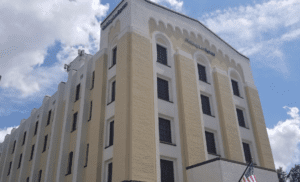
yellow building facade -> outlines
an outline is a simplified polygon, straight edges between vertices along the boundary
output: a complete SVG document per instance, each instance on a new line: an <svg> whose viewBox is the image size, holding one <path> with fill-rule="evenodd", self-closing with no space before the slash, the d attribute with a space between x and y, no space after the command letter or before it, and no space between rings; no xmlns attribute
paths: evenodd
<svg viewBox="0 0 300 182"><path fill-rule="evenodd" d="M0 145L0 182L80 181L119 182L139 181L150 182L221 182L238 181L250 160L255 164L254 173L258 181L274 182L278 181L258 92L253 81L249 59L237 51L198 21L146 0L122 0L101 24L101 35L100 50L94 55L89 55L80 50L77 57L65 68L68 73L68 81L59 83L57 92L52 96L45 96L42 105L39 109L33 109L29 118L21 121L20 126L12 131Z"/></svg>

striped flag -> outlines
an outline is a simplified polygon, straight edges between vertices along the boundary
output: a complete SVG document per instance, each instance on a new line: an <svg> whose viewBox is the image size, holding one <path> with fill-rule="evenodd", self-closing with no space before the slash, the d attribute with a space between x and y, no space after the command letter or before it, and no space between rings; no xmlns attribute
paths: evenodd
<svg viewBox="0 0 300 182"><path fill-rule="evenodd" d="M251 165L250 163L249 167L245 173L241 181L242 182L257 182L256 179L255 175L253 174L254 172L253 164L251 161Z"/></svg>

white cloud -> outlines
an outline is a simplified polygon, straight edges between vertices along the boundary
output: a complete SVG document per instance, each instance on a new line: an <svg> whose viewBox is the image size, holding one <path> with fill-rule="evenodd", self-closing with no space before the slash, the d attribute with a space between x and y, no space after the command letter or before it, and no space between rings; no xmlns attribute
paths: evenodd
<svg viewBox="0 0 300 182"><path fill-rule="evenodd" d="M173 8L177 11L181 12L183 7L183 1L175 0L150 0L150 1L160 4L167 4L171 6L171 8Z"/></svg>
<svg viewBox="0 0 300 182"><path fill-rule="evenodd" d="M4 141L5 137L7 134L11 134L11 130L14 128L17 128L19 126L13 126L15 127L10 127L2 129L0 129L0 143L2 143Z"/></svg>
<svg viewBox="0 0 300 182"><path fill-rule="evenodd" d="M284 108L290 110L286 113L292 118L287 119L284 121L279 121L277 125L273 128L267 128L267 130L269 137L271 146L276 169L280 168L278 167L283 167L284 172L285 171L290 167L295 165L293 164L298 164L300 161L300 151L298 147L300 143L300 121L299 110L296 106L291 108L286 106Z"/></svg>
<svg viewBox="0 0 300 182"><path fill-rule="evenodd" d="M259 64L263 63L263 65L277 70L283 73L288 74L287 64L282 49L282 45L287 41L295 40L300 38L300 33L299 29L300 23L300 4L298 0L269 0L269 1L251 6L243 6L222 10L218 10L209 14L207 14L200 18L203 23L219 35L226 41L238 50L247 56L258 55L261 57ZM274 58L277 63L274 66ZM253 60L254 62L259 60Z"/></svg>
<svg viewBox="0 0 300 182"><path fill-rule="evenodd" d="M0 84L0 96L1 94L0 104L10 109L0 108L0 117L3 113L7 114L16 108L6 101L39 101L47 94L52 93L57 89L56 85L61 81L66 80L67 74L63 69L63 65L72 61L77 55L77 48L73 46L79 46L79 49L84 49L87 54L99 50L100 38L100 24L97 19L105 17L109 8L109 4L104 5L98 0L89 1L89 0L64 1L30 0L26 1L18 0L11 1L3 0L0 3L0 10L1 14L0 19L0 73L2 77ZM53 46L56 41L61 43L62 49L57 55L58 62L51 63L51 66L43 65L49 46Z"/></svg>

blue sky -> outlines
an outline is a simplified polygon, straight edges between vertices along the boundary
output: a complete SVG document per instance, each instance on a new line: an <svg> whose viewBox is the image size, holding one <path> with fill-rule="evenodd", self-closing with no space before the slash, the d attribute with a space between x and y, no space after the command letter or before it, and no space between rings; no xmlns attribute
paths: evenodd
<svg viewBox="0 0 300 182"><path fill-rule="evenodd" d="M216 0L151 0L157 3L168 7L200 21L240 52L250 58L254 80L259 92L276 167L282 166L287 171L295 164L299 164L300 120L299 113L300 99L298 95L300 72L299 50L300 42L300 0L232 0L228 1ZM99 50L100 34L100 23L121 0L105 0L101 1L95 0L88 1L82 0L55 2L43 0L32 0L24 2L20 0L0 1L0 74L3 78L0 82L0 143L6 134L10 132L11 127L18 126L23 118L28 119L33 108L39 108L45 95L52 95L56 92L59 82L67 80L67 75L62 66L72 61L77 55L77 49L84 49L86 53L94 54Z"/></svg>

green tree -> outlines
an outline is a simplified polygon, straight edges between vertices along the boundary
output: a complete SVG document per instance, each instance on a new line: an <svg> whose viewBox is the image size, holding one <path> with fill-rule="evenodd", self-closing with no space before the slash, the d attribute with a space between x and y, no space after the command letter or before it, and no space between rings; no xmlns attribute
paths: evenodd
<svg viewBox="0 0 300 182"><path fill-rule="evenodd" d="M278 167L280 168L276 170L278 176L279 182L286 182L287 176L286 172L282 170L282 167Z"/></svg>

